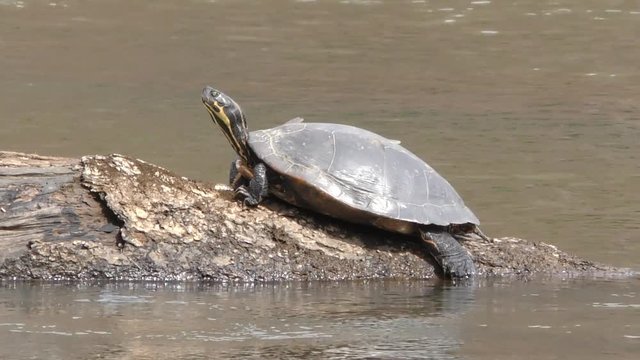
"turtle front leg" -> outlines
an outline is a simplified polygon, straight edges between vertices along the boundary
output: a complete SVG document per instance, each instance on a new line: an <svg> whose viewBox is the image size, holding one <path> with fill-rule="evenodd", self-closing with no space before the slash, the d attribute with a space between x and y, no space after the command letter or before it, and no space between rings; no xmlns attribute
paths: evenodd
<svg viewBox="0 0 640 360"><path fill-rule="evenodd" d="M268 184L266 167L262 162L253 167L253 173L248 185L241 185L240 180L234 181L239 184L232 184L235 190L236 196L242 196L244 197L243 201L244 205L251 206L257 206L268 193ZM243 178L243 176L235 175L233 181L237 177ZM238 168L240 174L242 171L242 167ZM233 173L233 165L231 171Z"/></svg>
<svg viewBox="0 0 640 360"><path fill-rule="evenodd" d="M444 275L453 278L463 278L472 277L476 272L474 263L468 251L447 231L431 231L424 229L420 229L420 233L421 237L429 246L431 254L441 267Z"/></svg>
<svg viewBox="0 0 640 360"><path fill-rule="evenodd" d="M243 171L241 169L245 168L240 159L238 159L231 162L229 174L229 184L232 189L236 190L240 186L246 183L245 178L246 174L243 174ZM253 175L249 172L250 175L247 177L249 178Z"/></svg>

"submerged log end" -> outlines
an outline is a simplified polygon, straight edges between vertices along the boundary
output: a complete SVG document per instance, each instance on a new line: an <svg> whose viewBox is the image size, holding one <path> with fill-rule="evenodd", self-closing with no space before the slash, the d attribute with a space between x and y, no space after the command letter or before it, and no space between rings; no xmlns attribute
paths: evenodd
<svg viewBox="0 0 640 360"><path fill-rule="evenodd" d="M217 189L212 185L177 176L158 166L120 155L88 156L78 160L5 152L0 153L0 277L16 279L101 279L251 281L364 279L377 278L435 278L434 263L419 240L327 218L271 200L256 208L244 208L232 199L232 192ZM474 257L481 276L506 275L530 276L537 273L583 275L594 274L622 274L626 271L575 258L550 245L513 238L501 238L486 242L469 242L464 244Z"/></svg>

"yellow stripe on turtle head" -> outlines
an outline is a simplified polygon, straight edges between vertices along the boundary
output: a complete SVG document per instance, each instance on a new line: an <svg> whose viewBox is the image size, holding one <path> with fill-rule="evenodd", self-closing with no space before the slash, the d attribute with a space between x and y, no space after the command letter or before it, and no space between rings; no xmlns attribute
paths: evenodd
<svg viewBox="0 0 640 360"><path fill-rule="evenodd" d="M236 152L245 162L248 161L248 150L247 145L248 131L245 117L239 105L232 99L223 93L217 90L207 86L203 91L202 96L202 100L213 121L218 124L221 129Z"/></svg>

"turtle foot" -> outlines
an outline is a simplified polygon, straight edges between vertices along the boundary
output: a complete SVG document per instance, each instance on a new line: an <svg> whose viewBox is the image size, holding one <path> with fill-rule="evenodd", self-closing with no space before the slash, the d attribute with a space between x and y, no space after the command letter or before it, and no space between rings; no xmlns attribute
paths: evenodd
<svg viewBox="0 0 640 360"><path fill-rule="evenodd" d="M475 266L473 261L470 255L466 251L454 257L443 257L439 260L443 272L445 276L450 277L455 279L464 278L470 278L474 276L476 272Z"/></svg>
<svg viewBox="0 0 640 360"><path fill-rule="evenodd" d="M445 231L429 231L421 230L421 238L430 246L431 254L441 267L444 276L456 279L463 278L469 278L474 276L476 272L475 266L472 258L468 251L450 234Z"/></svg>
<svg viewBox="0 0 640 360"><path fill-rule="evenodd" d="M237 197L243 199L243 205L249 207L254 207L258 205L260 201L254 196L250 192L244 185L242 185L235 190L235 197Z"/></svg>

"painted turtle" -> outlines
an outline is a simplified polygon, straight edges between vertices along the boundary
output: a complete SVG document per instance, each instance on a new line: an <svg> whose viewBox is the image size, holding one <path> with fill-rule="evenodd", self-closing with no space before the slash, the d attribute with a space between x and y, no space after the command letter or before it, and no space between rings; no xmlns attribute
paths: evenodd
<svg viewBox="0 0 640 360"><path fill-rule="evenodd" d="M245 205L256 206L270 193L291 204L354 223L369 224L385 230L406 234L418 235L428 244L431 253L441 267L443 274L456 278L471 277L475 272L473 260L457 239L473 238L472 233L486 239L477 226L479 221L450 184L426 163L397 142L363 129L346 125L326 123L304 123L300 117L274 128L249 132L244 115L239 105L227 95L210 87L204 87L202 100L213 121L218 124L239 157L231 163L230 184Z"/></svg>

